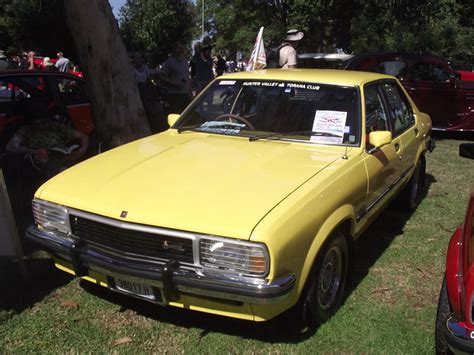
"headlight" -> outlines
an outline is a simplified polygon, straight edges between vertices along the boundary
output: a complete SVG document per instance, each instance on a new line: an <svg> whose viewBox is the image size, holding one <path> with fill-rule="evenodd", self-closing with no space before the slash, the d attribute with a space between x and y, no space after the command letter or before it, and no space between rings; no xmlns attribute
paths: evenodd
<svg viewBox="0 0 474 355"><path fill-rule="evenodd" d="M229 240L222 238L202 238L200 241L200 261L205 271L218 271L243 276L267 276L269 265L269 259L267 250L265 246L261 244Z"/></svg>
<svg viewBox="0 0 474 355"><path fill-rule="evenodd" d="M35 223L40 227L46 230L59 232L64 234L68 234L69 232L68 211L66 207L40 200L34 199L32 202L32 206Z"/></svg>

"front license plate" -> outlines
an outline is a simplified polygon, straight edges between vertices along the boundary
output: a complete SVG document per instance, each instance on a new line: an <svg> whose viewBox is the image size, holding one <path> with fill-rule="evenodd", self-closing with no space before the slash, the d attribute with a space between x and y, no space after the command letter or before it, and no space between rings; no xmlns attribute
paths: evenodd
<svg viewBox="0 0 474 355"><path fill-rule="evenodd" d="M120 291L132 294L136 296L152 300L157 300L153 290L150 286L136 283L116 278L115 277L115 288Z"/></svg>

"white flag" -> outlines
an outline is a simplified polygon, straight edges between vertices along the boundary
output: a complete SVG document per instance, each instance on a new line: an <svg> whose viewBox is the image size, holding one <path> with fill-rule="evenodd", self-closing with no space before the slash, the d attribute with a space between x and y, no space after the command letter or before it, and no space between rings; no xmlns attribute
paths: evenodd
<svg viewBox="0 0 474 355"><path fill-rule="evenodd" d="M265 68L267 64L266 61L266 55L263 40L263 33L264 27L261 27L257 36L255 44L250 58L246 70L256 70Z"/></svg>

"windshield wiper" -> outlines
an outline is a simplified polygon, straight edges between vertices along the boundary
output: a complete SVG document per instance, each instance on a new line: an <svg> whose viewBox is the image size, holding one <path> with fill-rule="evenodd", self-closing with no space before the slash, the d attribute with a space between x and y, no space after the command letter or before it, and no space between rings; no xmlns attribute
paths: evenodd
<svg viewBox="0 0 474 355"><path fill-rule="evenodd" d="M182 133L184 131L192 130L201 126L204 123L200 123L200 124L191 125L187 126L178 127L177 130L178 133Z"/></svg>
<svg viewBox="0 0 474 355"><path fill-rule="evenodd" d="M287 136L301 134L311 136L332 136L336 137L338 136L325 132L315 131L311 131L305 130L307 131L302 131L282 132L278 132L262 135L256 135L249 137L249 141L256 141L261 139L276 138L280 138L284 136Z"/></svg>

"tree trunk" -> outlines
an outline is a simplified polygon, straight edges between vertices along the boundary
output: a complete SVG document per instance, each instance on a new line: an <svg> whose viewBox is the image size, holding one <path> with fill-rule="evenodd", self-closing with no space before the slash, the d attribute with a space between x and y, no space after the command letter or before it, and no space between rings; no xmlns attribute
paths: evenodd
<svg viewBox="0 0 474 355"><path fill-rule="evenodd" d="M86 86L91 103L97 131L105 146L111 148L150 134L150 130L134 77L132 67L110 6L108 0L64 0L66 19L77 49L82 69L85 75Z"/></svg>

